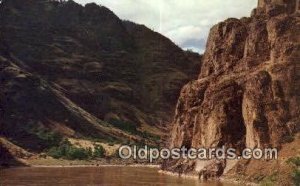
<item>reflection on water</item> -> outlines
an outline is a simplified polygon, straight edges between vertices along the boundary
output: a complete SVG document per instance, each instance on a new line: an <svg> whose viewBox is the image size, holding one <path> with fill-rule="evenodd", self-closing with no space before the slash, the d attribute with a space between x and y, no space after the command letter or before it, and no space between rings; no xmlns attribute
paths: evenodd
<svg viewBox="0 0 300 186"><path fill-rule="evenodd" d="M146 186L213 186L230 186L218 182L206 183L202 183L198 180L179 178L158 173L158 169L153 168L137 167L67 167L65 168L13 168L1 170L0 175L0 185L3 186L9 185L16 186L33 186L46 185L57 186L61 185L68 186L87 185L91 186L95 185L114 186L122 186L126 185L131 186L139 185Z"/></svg>

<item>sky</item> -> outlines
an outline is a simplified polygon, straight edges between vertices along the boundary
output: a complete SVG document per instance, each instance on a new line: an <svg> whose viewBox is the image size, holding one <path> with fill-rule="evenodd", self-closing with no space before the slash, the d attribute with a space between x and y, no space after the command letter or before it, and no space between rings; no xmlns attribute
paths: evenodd
<svg viewBox="0 0 300 186"><path fill-rule="evenodd" d="M206 43L210 28L219 22L231 17L240 18L246 16L250 16L251 10L257 6L257 0L74 0L82 5L92 2L105 6L114 12L120 19L127 20L140 24L143 24L157 32L158 32L172 40L176 44L185 50L190 49L196 52L203 53L205 49Z"/></svg>

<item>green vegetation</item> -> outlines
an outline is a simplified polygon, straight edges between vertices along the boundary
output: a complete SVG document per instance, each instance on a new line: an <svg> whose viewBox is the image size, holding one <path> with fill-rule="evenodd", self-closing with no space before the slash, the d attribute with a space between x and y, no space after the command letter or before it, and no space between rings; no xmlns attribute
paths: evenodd
<svg viewBox="0 0 300 186"><path fill-rule="evenodd" d="M273 174L264 178L261 183L260 185L263 186L271 186L275 185L276 182L278 178L278 174L277 172Z"/></svg>
<svg viewBox="0 0 300 186"><path fill-rule="evenodd" d="M300 186L300 157L291 157L293 158L289 158L287 161L287 163L291 164L293 167L292 177L294 184L294 185L299 186Z"/></svg>
<svg viewBox="0 0 300 186"><path fill-rule="evenodd" d="M41 141L45 148L48 148L59 145L63 138L59 133L52 131L48 128L44 127L41 123L34 121L30 120L24 125L22 125L21 130L23 133L27 133L28 135L33 137L37 139L39 141Z"/></svg>
<svg viewBox="0 0 300 186"><path fill-rule="evenodd" d="M300 186L300 170L299 169L295 169L292 174L293 181L296 186Z"/></svg>
<svg viewBox="0 0 300 186"><path fill-rule="evenodd" d="M293 168L291 173L291 177L289 177L289 179L292 178L293 184L293 185L298 186L300 186L300 157L292 157L287 160L286 163L290 164L292 167ZM263 186L272 186L278 184L276 183L280 180L280 176L277 171L275 173L271 175L266 177L262 180L260 185Z"/></svg>
<svg viewBox="0 0 300 186"><path fill-rule="evenodd" d="M159 141L160 140L160 136L153 134L150 133L146 131L142 132L141 131L141 136L144 138L156 141Z"/></svg>
<svg viewBox="0 0 300 186"><path fill-rule="evenodd" d="M116 119L110 119L109 123L115 127L127 132L134 135L138 135L144 138L145 139L153 140L154 141L158 141L160 140L160 136L154 134L148 133L150 132L144 131L142 132L137 129L136 125L127 121L120 120Z"/></svg>
<svg viewBox="0 0 300 186"><path fill-rule="evenodd" d="M105 149L100 145L96 145L94 148L93 157L97 158L101 158L104 157L105 153Z"/></svg>
<svg viewBox="0 0 300 186"><path fill-rule="evenodd" d="M74 147L70 147L66 152L65 150L66 154L66 158L72 160L78 159L80 160L89 159L90 155L90 151L87 149Z"/></svg>
<svg viewBox="0 0 300 186"><path fill-rule="evenodd" d="M36 136L37 134L38 138L45 142L45 145L46 143L48 147L51 147L59 145L63 138L62 137L60 134L52 131L44 130L39 130L38 132L37 130Z"/></svg>
<svg viewBox="0 0 300 186"><path fill-rule="evenodd" d="M300 157L291 157L293 158L289 158L287 161L287 163L289 163L296 166L297 167L299 167L300 165Z"/></svg>
<svg viewBox="0 0 300 186"><path fill-rule="evenodd" d="M137 134L138 132L138 131L135 125L134 124L129 122L116 119L110 119L109 123L115 127L127 132L131 133L132 134Z"/></svg>
<svg viewBox="0 0 300 186"><path fill-rule="evenodd" d="M59 146L50 148L47 153L50 156L57 159L61 158L71 160L83 160L95 158L100 158L104 157L105 151L105 150L102 146L98 145L96 145L94 150L93 152L91 148L86 148L88 149L73 146L68 140L64 140Z"/></svg>

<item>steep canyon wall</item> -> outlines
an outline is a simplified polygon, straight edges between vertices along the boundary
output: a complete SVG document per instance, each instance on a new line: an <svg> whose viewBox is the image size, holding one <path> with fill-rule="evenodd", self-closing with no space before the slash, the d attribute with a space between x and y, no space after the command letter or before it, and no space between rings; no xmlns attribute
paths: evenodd
<svg viewBox="0 0 300 186"><path fill-rule="evenodd" d="M239 150L246 148L281 147L285 140L299 131L300 111L300 21L298 1L270 0L262 0L258 2L258 6L252 13L251 17L238 19L231 18L218 24L211 28L200 74L198 80L193 81L184 86L177 104L171 140L170 147L220 147L224 145L228 147L233 147ZM165 163L164 169L174 171L180 170L187 172L195 170L195 161L179 160ZM219 176L226 167L226 162L222 162L218 172Z"/></svg>

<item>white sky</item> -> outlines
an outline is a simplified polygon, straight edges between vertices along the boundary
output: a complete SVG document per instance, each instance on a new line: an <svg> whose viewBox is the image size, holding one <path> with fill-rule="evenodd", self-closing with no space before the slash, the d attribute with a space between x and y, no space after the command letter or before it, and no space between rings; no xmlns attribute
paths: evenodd
<svg viewBox="0 0 300 186"><path fill-rule="evenodd" d="M151 29L160 33L171 39L171 40L184 49L193 49L193 50L201 53L204 51L209 30L213 25L230 17L240 18L244 16L249 16L252 9L256 7L257 3L257 0L74 0L77 2L83 4L93 2L105 6L114 12L120 19L133 21L134 22L145 25Z"/></svg>

